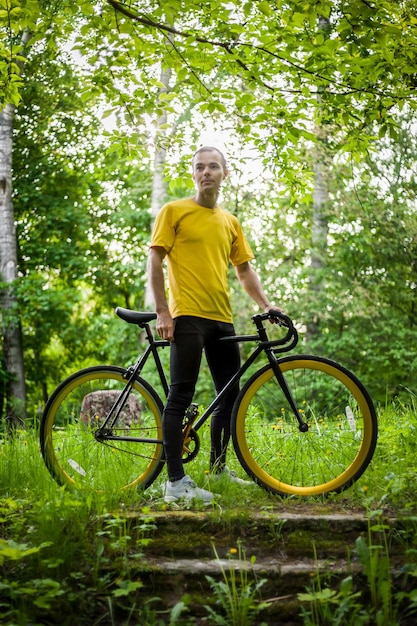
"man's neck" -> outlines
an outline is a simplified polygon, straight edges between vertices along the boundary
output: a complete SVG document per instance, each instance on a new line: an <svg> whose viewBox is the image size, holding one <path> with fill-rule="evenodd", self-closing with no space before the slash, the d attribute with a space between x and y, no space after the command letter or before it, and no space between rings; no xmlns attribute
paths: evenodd
<svg viewBox="0 0 417 626"><path fill-rule="evenodd" d="M214 209L215 208L217 204L218 194L205 194L197 193L193 198L194 202L206 208Z"/></svg>

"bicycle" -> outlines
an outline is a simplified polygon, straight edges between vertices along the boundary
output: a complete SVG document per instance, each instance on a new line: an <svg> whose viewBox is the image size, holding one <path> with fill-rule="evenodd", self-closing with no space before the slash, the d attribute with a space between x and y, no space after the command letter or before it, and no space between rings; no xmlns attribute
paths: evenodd
<svg viewBox="0 0 417 626"><path fill-rule="evenodd" d="M377 439L377 417L373 403L363 384L346 368L327 358L311 355L281 355L297 346L298 333L291 319L277 310L251 317L257 329L255 334L229 337L220 340L257 343L238 371L199 417L196 405L191 405L183 420L183 463L193 460L200 449L199 431L225 393L238 382L262 353L268 362L250 376L240 391L234 406L231 423L233 444L238 460L248 475L259 485L270 492L282 495L312 496L342 491L357 481L371 462ZM144 489L150 486L164 467L162 424L163 401L157 392L141 375L148 358L153 357L164 394L168 393L168 383L158 350L170 346L168 341L155 339L150 327L157 313L117 308L116 313L124 321L138 326L145 334L148 345L135 364L127 368L115 366L94 366L76 372L59 384L46 403L40 426L41 452L50 473L59 484L97 489L138 487ZM270 318L283 336L270 340L264 323ZM109 485L109 466L112 470Z"/></svg>

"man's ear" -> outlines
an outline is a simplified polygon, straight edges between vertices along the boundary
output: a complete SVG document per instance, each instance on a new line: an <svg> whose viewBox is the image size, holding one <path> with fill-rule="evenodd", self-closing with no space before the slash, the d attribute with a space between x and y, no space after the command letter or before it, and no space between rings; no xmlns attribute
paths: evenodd
<svg viewBox="0 0 417 626"><path fill-rule="evenodd" d="M224 172L224 174L223 181L229 174L229 170L227 167Z"/></svg>

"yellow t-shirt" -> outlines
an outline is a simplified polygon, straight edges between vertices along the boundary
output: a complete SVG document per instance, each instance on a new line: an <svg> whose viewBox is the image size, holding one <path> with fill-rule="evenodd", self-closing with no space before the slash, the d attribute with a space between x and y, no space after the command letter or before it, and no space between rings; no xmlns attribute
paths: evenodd
<svg viewBox="0 0 417 626"><path fill-rule="evenodd" d="M169 308L173 318L183 315L190 315L218 321L232 322L232 314L229 295L227 276L229 261L235 266L245 263L254 257L237 218L227 211L219 207L212 209L200 206L191 199L172 201L162 207L156 218L150 246L164 248L167 254L169 289Z"/></svg>

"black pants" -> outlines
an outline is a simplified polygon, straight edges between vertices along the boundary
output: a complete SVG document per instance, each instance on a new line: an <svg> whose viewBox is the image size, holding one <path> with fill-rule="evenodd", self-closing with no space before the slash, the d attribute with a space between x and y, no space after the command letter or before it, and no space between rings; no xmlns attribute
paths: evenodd
<svg viewBox="0 0 417 626"><path fill-rule="evenodd" d="M238 343L218 342L219 338L236 334L232 324L191 316L180 316L175 321L175 341L171 344L170 361L170 371L171 379L169 393L163 415L163 439L169 479L173 481L181 479L184 475L182 460L182 423L185 411L192 401L199 372L203 349L204 349L217 394L239 368L241 362ZM211 423L211 439L210 466L221 470L225 463L226 452L230 437L230 421L232 408L239 390L238 383L223 399L213 412Z"/></svg>

